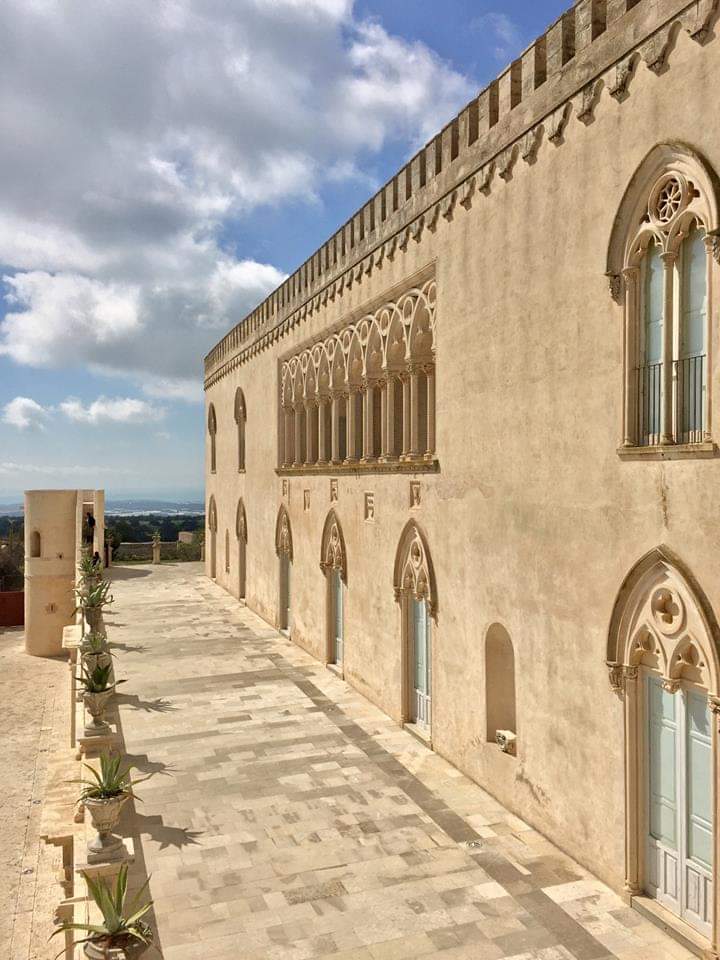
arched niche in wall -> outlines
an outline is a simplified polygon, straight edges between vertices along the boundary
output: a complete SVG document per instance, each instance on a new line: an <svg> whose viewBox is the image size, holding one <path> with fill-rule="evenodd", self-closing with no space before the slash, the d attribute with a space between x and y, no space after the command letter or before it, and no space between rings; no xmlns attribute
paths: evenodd
<svg viewBox="0 0 720 960"><path fill-rule="evenodd" d="M488 628L485 644L485 689L486 711L486 737L488 742L495 742L497 731L502 730L517 732L516 704L515 663L514 649L510 636L505 627L498 623L494 623Z"/></svg>

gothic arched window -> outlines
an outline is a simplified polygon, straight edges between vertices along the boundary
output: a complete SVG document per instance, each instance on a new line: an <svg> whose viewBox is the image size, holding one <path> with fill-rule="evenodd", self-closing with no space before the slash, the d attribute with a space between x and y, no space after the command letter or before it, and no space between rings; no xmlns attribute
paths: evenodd
<svg viewBox="0 0 720 960"><path fill-rule="evenodd" d="M217 423L216 415L214 405L211 403L208 410L208 430L210 446L210 468L212 473L216 473L216 445Z"/></svg>
<svg viewBox="0 0 720 960"><path fill-rule="evenodd" d="M622 202L611 237L608 271L615 294L624 293L625 325L625 388L623 448L696 445L710 442L708 387L709 302L713 263L720 255L717 232L718 220L714 180L704 163L686 147L669 144L654 149L638 170Z"/></svg>

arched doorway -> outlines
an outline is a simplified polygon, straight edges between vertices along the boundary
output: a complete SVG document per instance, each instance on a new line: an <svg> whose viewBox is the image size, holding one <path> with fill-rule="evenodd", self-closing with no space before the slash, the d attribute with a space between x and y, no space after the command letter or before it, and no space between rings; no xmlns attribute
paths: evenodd
<svg viewBox="0 0 720 960"><path fill-rule="evenodd" d="M326 578L326 662L342 667L344 660L345 628L344 618L345 602L344 592L347 585L347 563L344 539L341 526L334 510L331 510L326 519L322 537L320 566Z"/></svg>
<svg viewBox="0 0 720 960"><path fill-rule="evenodd" d="M625 581L617 599L611 623L607 659L612 687L623 698L625 721L626 818L626 886L631 896L647 895L709 939L717 950L718 885L713 881L718 857L718 798L717 721L720 712L718 644L718 627L712 610L700 587L666 548L658 548L640 560Z"/></svg>
<svg viewBox="0 0 720 960"><path fill-rule="evenodd" d="M292 535L289 516L285 507L281 505L278 515L276 525L276 552L279 562L279 590L278 613L278 628L289 635L291 630L291 583L293 552Z"/></svg>
<svg viewBox="0 0 720 960"><path fill-rule="evenodd" d="M215 500L214 496L211 496L208 507L208 515L207 524L209 536L207 539L209 548L208 554L209 570L209 575L211 579L215 579L217 575L216 559L217 555L217 513Z"/></svg>
<svg viewBox="0 0 720 960"><path fill-rule="evenodd" d="M244 601L246 597L246 559L247 527L246 514L244 504L241 498L238 503L236 519L236 532L238 544L238 596L241 601Z"/></svg>
<svg viewBox="0 0 720 960"><path fill-rule="evenodd" d="M425 537L414 521L409 521L400 539L396 556L394 575L394 587L396 600L400 603L403 659L403 672L402 714L405 721L416 725L429 734L432 720L432 653L431 630L432 619L437 621L437 595L432 564Z"/></svg>

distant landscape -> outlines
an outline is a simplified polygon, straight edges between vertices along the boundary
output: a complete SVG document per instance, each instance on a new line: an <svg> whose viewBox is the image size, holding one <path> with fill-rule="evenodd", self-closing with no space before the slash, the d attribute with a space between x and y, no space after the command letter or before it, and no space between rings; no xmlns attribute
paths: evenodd
<svg viewBox="0 0 720 960"><path fill-rule="evenodd" d="M163 516L183 516L204 515L205 507L203 502L199 500L173 501L146 498L148 499L107 499L105 506L105 515L119 517L148 515ZM22 501L15 503L0 504L0 518L22 517L24 508Z"/></svg>

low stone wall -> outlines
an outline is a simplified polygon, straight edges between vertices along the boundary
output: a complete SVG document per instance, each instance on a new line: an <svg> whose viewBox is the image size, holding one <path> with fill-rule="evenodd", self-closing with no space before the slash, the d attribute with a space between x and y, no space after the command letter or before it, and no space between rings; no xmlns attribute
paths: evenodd
<svg viewBox="0 0 720 960"><path fill-rule="evenodd" d="M2 591L0 594L0 626L6 627L13 626L22 626L24 623L24 591Z"/></svg>
<svg viewBox="0 0 720 960"><path fill-rule="evenodd" d="M133 561L152 562L153 554L153 542L123 542L113 553L113 562ZM196 561L200 559L200 545L175 541L161 542L161 560L168 561Z"/></svg>

